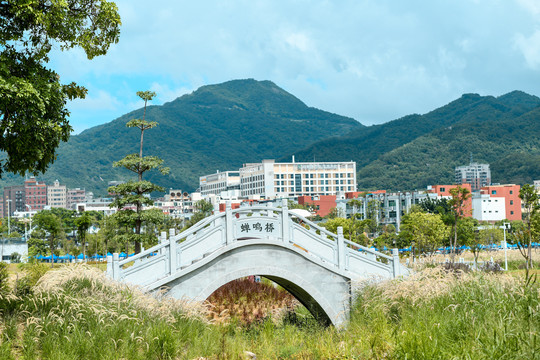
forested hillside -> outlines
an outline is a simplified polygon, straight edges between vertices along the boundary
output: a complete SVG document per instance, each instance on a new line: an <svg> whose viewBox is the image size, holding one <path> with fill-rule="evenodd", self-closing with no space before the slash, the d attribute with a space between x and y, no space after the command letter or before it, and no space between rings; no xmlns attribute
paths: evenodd
<svg viewBox="0 0 540 360"><path fill-rule="evenodd" d="M540 178L539 144L540 134L540 99L522 92L516 91L499 97L467 94L445 106L423 115L412 115L380 125L371 126L361 131L355 131L343 137L320 141L295 154L298 161L324 161L353 160L357 162L359 189L378 189L401 190L421 189L431 184L453 183L454 166L469 164L471 153L475 161L491 163L492 167L492 178L494 182L524 183Z"/></svg>
<svg viewBox="0 0 540 360"><path fill-rule="evenodd" d="M150 175L149 179L163 186L192 191L197 188L199 176L219 170L238 169L243 163L260 161L265 158L276 158L303 148L318 140L348 133L354 129L361 129L365 127L355 120L309 107L301 101L269 81L250 80L229 81L221 84L205 86L191 93L161 106L150 106L147 111L146 120L159 122L159 126L145 132L144 143L145 154L159 156L171 170L168 176ZM126 121L143 116L141 108L110 122L87 130L75 136L59 148L57 160L40 179L50 183L56 179L70 187L82 187L104 195L108 181L127 179L131 174L121 169L113 169L112 163L130 153L138 153L139 135L138 130L125 128ZM3 185L23 182L21 178L11 176L3 179Z"/></svg>
<svg viewBox="0 0 540 360"><path fill-rule="evenodd" d="M448 104L423 115L413 114L384 124L366 127L355 120L309 107L270 81L235 80L220 84L206 86L161 106L149 106L146 119L159 122L159 126L145 133L144 154L160 156L171 169L169 176L151 175L149 179L163 186L192 191L197 188L199 176L221 170L236 169L246 162L258 162L267 157L288 162L294 154L297 161L357 161L359 189L376 189L401 190L422 189L431 184L452 183L454 166L467 164L472 153L474 161L491 163L493 182L522 184L540 178L540 98L516 91L498 97L467 94ZM110 122L84 131L60 147L57 160L40 179L50 183L56 179L70 187L83 187L98 194L105 194L108 180L127 180L132 175L121 169L114 169L111 164L129 153L138 152L139 132L125 127L126 121L143 116L141 108ZM3 185L23 182L20 177L8 176L2 180Z"/></svg>

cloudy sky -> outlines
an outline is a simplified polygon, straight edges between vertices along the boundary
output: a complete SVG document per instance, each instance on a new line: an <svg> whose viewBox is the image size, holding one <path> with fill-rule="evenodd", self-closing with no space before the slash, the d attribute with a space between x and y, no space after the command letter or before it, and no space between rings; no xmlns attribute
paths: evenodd
<svg viewBox="0 0 540 360"><path fill-rule="evenodd" d="M425 113L468 93L499 96L513 90L521 90L540 97L540 0L443 0L437 1L345 0L339 1L275 0L179 1L117 0L122 20L120 42L112 47L107 55L88 61L80 50L53 54L51 65L61 76L62 83L75 81L89 89L87 99L70 103L71 123L77 133L90 127L110 121L142 105L137 99L135 91L151 89L159 94L153 104L163 104L204 85L245 78L272 81L311 106L354 118L367 125L389 121L411 113Z"/></svg>

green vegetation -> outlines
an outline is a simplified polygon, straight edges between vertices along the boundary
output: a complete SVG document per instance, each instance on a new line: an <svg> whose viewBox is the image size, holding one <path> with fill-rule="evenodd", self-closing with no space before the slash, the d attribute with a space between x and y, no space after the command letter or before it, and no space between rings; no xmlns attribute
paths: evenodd
<svg viewBox="0 0 540 360"><path fill-rule="evenodd" d="M65 50L73 48L82 48L89 59L106 54L110 44L118 42L120 18L115 4L104 0L47 1L43 0L29 1L14 0L0 2L0 126L2 130L0 137L0 150L6 154L0 163L0 177L5 171L23 176L28 172L44 172L55 159L58 146L63 141L67 141L72 130L68 120L69 112L66 107L66 101L85 97L87 90L75 83L65 84L60 83L60 76L54 71L45 67L49 60L48 54L53 47Z"/></svg>
<svg viewBox="0 0 540 360"><path fill-rule="evenodd" d="M411 246L413 254L417 248L422 253L429 254L433 254L437 248L441 246L444 240L448 238L449 230L447 226L443 222L440 216L435 214L426 213L419 211L414 211L404 216L403 219L399 236L402 239L401 244L407 246Z"/></svg>
<svg viewBox="0 0 540 360"><path fill-rule="evenodd" d="M345 136L321 141L295 154L298 161L338 161L353 160L357 162L359 189L378 189L399 190L424 189L429 185L454 182L454 170L456 166L468 164L472 153L475 161L491 163L493 182L525 184L540 177L540 170L537 165L540 158L540 125L537 120L540 115L540 98L515 91L499 97L468 94L442 107L424 115L412 115L380 125L354 131Z"/></svg>
<svg viewBox="0 0 540 360"><path fill-rule="evenodd" d="M146 115L149 121L157 121L161 125L146 136L145 145L149 151L165 161L171 168L171 175L162 182L165 187L181 188L189 192L197 187L199 176L221 170L238 168L245 163L273 157L279 161L290 161L292 153L300 161L357 161L359 189L377 189L400 190L423 189L428 185L453 182L454 166L468 164L472 152L475 161L491 163L493 182L524 184L540 177L540 149L537 145L540 140L540 126L536 120L540 114L540 98L517 91L497 97L468 94L442 107L423 115L410 115L384 124L366 127L351 119L308 107L299 100L269 81L235 80L220 84L205 86L164 105L148 107ZM58 178L70 187L83 186L103 195L109 180L126 180L128 175L120 169L111 167L114 154L134 153L138 150L136 134L126 132L124 126L130 119L142 117L144 109L139 109L106 124L95 127L71 138L69 142L61 145L58 151L58 159L41 179L50 182ZM1 182L7 186L20 182L20 177L7 176ZM155 183L158 178L151 174L148 179Z"/></svg>
<svg viewBox="0 0 540 360"><path fill-rule="evenodd" d="M275 158L299 150L320 139L346 134L353 129L364 128L357 121L309 107L293 96L269 81L258 81L250 79L233 81L202 87L192 93L160 106L148 106L146 114L146 120L159 122L160 126L145 134L145 151L163 159L171 169L170 175L163 179L157 174L150 174L146 180L171 188L193 191L198 187L199 176L214 173L216 169L229 170L241 167L243 163ZM110 122L87 130L71 137L68 143L63 143L58 150L58 159L40 179L49 183L57 179L69 187L83 187L91 190L96 194L105 194L108 180L127 180L130 176L127 170L112 167L113 161L121 154L137 153L139 149L138 133L124 131L126 123L135 118L142 118L145 109L141 108ZM2 181L2 185L21 183L21 177L10 176Z"/></svg>
<svg viewBox="0 0 540 360"><path fill-rule="evenodd" d="M203 307L171 299L158 299L109 280L97 270L81 266L72 266L48 271L37 284L31 286L25 296L0 294L0 355L6 359L70 358L99 359L107 358L152 359L180 358L185 359L246 359L251 352L261 359L445 359L456 358L479 359L535 359L540 357L540 287L536 283L526 288L519 278L498 274L445 272L439 268L421 270L410 278L363 286L355 299L350 323L345 329L324 328L311 321L297 321L306 315L300 311L294 316L275 321L268 317L244 327L239 322L213 323L207 320L208 310Z"/></svg>

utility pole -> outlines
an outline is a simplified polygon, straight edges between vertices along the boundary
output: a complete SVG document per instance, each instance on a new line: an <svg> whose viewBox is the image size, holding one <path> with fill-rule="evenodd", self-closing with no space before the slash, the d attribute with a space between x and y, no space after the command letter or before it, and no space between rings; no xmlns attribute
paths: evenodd
<svg viewBox="0 0 540 360"><path fill-rule="evenodd" d="M510 223L503 223L503 226L500 226L503 228L504 238L503 243L503 247L505 254L505 271L509 270L508 269L507 256L507 244L506 235L507 229L511 228L510 227Z"/></svg>
<svg viewBox="0 0 540 360"><path fill-rule="evenodd" d="M10 234L10 218L11 214L10 205L12 200L11 199L7 199L6 201L8 204L8 238Z"/></svg>

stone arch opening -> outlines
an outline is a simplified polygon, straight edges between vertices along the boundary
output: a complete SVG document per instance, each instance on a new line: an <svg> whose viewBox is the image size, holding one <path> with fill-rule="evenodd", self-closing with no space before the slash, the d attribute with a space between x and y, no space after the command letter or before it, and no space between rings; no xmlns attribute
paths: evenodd
<svg viewBox="0 0 540 360"><path fill-rule="evenodd" d="M169 283L169 295L179 298L185 297L200 301L206 300L211 294L222 286L236 279L257 275L268 278L281 286L302 303L321 324L341 326L347 321L350 302L350 279L330 270L313 260L309 259L298 250L289 248L282 244L269 243L255 240L247 240L236 243L233 248L225 249L200 262L188 272Z"/></svg>
<svg viewBox="0 0 540 360"><path fill-rule="evenodd" d="M306 283L306 281L284 269L276 269L244 269L233 273L225 274L221 277L214 280L203 292L199 298L206 301L211 294L222 286L232 281L249 276L262 276L276 283L282 287L294 297L303 305L305 306L318 322L325 326L334 325L339 315L325 299L322 293L311 284Z"/></svg>

